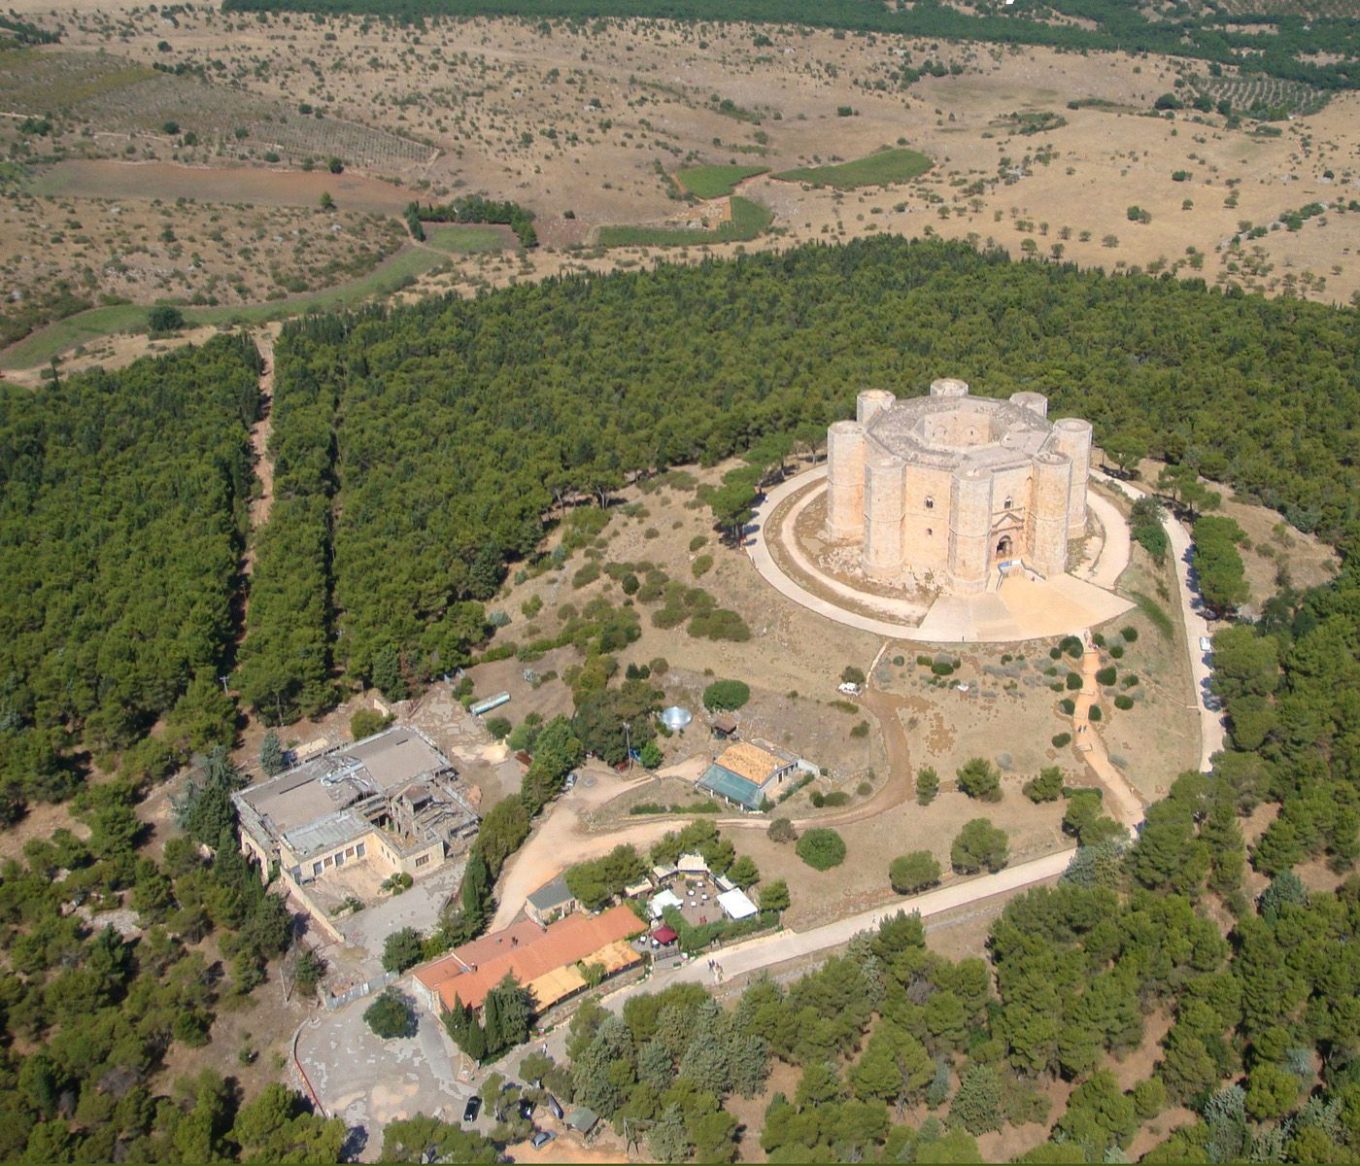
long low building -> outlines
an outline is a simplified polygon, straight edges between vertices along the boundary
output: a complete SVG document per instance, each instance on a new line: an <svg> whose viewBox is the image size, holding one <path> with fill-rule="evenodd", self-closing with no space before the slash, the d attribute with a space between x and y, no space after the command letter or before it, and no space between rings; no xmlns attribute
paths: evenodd
<svg viewBox="0 0 1360 1166"><path fill-rule="evenodd" d="M640 963L642 958L629 941L645 930L645 925L629 907L621 904L597 916L575 913L545 927L526 920L461 946L414 971L414 981L427 1006L438 1014L452 1009L456 1002L479 1011L488 993L509 975L532 993L539 1013L587 988L588 982L582 970L598 964L606 978Z"/></svg>

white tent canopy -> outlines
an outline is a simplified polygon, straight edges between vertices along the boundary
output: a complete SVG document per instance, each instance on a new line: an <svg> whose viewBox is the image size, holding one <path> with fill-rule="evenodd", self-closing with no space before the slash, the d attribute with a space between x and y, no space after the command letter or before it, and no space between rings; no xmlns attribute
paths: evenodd
<svg viewBox="0 0 1360 1166"><path fill-rule="evenodd" d="M717 902L724 912L733 920L738 920L748 918L757 914L758 910L756 906L744 892L738 889L734 889L723 893L717 896Z"/></svg>
<svg viewBox="0 0 1360 1166"><path fill-rule="evenodd" d="M683 904L679 897L670 889L666 889L653 896L649 903L649 912L653 919L661 918L665 907L681 908Z"/></svg>

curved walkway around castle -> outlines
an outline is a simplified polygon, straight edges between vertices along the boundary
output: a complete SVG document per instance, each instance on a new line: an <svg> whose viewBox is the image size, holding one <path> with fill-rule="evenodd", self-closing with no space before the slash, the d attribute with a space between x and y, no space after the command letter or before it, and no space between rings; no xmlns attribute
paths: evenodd
<svg viewBox="0 0 1360 1166"><path fill-rule="evenodd" d="M941 595L929 607L904 599L870 595L818 571L790 535L798 516L823 490L828 468L820 466L773 488L759 504L744 543L755 567L765 580L787 598L833 621L891 639L932 643L988 642L1007 643L1072 634L1118 617L1133 605L1106 589L1128 562L1128 528L1114 506L1088 491L1088 501L1106 533L1099 553L1083 579L1070 574L1039 582L1020 576L1009 577L998 589L967 596ZM810 591L781 567L767 542L773 536L798 569L817 580L828 591L882 612L880 617L849 610ZM767 525L783 503L801 493L772 531Z"/></svg>

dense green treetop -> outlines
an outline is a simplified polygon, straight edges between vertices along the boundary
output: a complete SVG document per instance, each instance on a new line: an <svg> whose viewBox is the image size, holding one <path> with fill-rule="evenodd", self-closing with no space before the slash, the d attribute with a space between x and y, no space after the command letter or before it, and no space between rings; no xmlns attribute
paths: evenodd
<svg viewBox="0 0 1360 1166"><path fill-rule="evenodd" d="M0 577L6 581L0 605L0 773L37 799L62 792L62 781L42 777L52 731L80 736L98 750L122 750L183 699L179 722L166 737L188 749L205 750L231 730L233 711L214 708L214 690L234 633L231 610L251 478L248 430L258 411L259 354L248 340L224 335L202 347L136 363L113 374L98 370L62 379L37 392L0 383ZM15 743L10 734L33 734L28 744Z"/></svg>
<svg viewBox="0 0 1360 1166"><path fill-rule="evenodd" d="M280 385L304 385L320 408L287 412L283 388L273 442L293 465L309 465L312 497L335 486L339 512L328 562L322 509L299 541L312 568L305 578L290 560L277 566L296 580L279 584L262 555L257 587L296 597L255 610L244 658L269 645L263 679L248 685L259 708L317 688L316 662L332 645L340 668L395 695L464 661L485 630L482 603L494 593L510 561L535 554L550 504L569 497L605 499L631 475L748 451L765 436L819 427L852 412L855 392L872 385L911 395L945 372L963 375L985 396L1036 388L1051 394L1053 414L1090 417L1100 438L1135 430L1152 453L1281 508L1296 525L1337 541L1349 540L1359 476L1351 456L1360 401L1357 314L1313 304L1221 294L1171 280L1081 272L1070 266L1020 264L958 244L879 237L838 247L810 245L787 252L602 277L572 276L472 299L434 299L388 312L312 318L287 326L278 348ZM307 631L335 610L333 636L308 643Z"/></svg>

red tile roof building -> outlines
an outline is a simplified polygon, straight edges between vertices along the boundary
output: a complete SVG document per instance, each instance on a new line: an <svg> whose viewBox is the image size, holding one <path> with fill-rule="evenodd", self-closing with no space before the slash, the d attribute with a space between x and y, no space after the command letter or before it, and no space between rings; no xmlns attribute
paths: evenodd
<svg viewBox="0 0 1360 1166"><path fill-rule="evenodd" d="M646 929L630 908L621 904L597 916L576 913L545 927L527 920L479 938L416 970L413 976L428 1005L436 1012L450 1011L456 1001L480 1010L488 992L510 974L533 993L539 1012L587 987L578 965L601 964L607 977L642 961L629 941Z"/></svg>

